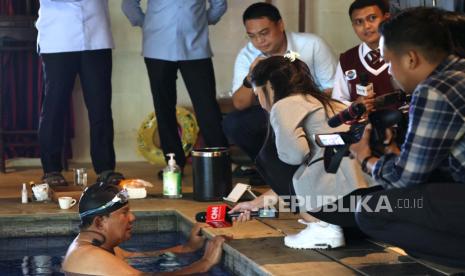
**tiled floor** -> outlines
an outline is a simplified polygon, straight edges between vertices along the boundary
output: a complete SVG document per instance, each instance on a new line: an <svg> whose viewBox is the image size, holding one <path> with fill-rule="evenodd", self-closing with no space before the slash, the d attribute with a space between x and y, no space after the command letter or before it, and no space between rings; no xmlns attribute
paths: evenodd
<svg viewBox="0 0 465 276"><path fill-rule="evenodd" d="M334 250L295 250L287 248L283 245L283 236L287 233L294 233L303 227L296 222L298 218L291 214L283 214L279 219L262 222L256 220L228 228L217 229L207 228L206 232L210 235L227 234L235 237L228 244L242 262L257 266L263 272L274 275L436 275L453 274L461 271L442 267L442 273L436 270L421 264L397 250L392 250L365 240L349 242L346 247ZM176 210L184 217L193 221L196 213L204 210L210 204L192 201L192 174L190 167L186 167L183 183L183 199L172 200L161 198L161 181L156 178L156 172L160 169L144 162L124 163L118 165L118 169L128 178L140 178L152 182L155 187L148 190L149 196L145 199L131 201L131 208L136 211ZM60 210L56 203L38 203L20 204L20 197L21 183L30 181L39 182L41 175L41 168L26 168L9 168L8 174L0 174L0 217L16 216L40 216L59 213L76 214L76 206L69 210ZM245 264L242 271L236 271L241 275L250 275L256 272ZM96 179L95 174L89 169L89 184ZM253 188L257 192L263 192L267 190L266 186ZM65 173L65 177L71 181L73 176L71 171ZM71 167L82 167L78 164L71 164ZM238 261L233 258L225 261Z"/></svg>

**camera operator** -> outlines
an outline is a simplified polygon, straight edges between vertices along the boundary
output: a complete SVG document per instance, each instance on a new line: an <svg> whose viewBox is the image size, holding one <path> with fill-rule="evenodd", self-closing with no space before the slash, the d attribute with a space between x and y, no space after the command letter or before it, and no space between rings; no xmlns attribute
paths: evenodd
<svg viewBox="0 0 465 276"><path fill-rule="evenodd" d="M465 107L465 58L454 55L457 46L453 37L454 33L449 32L450 25L444 11L433 8L418 8L407 10L388 20L380 26L382 53L386 62L390 67L390 72L405 92L412 93L409 112L409 125L405 140L400 149L387 133L385 154L379 158L373 156L369 144L371 128L367 127L360 142L351 146L351 153L361 164L363 169L370 174L385 190L372 193L365 207L359 204L355 218L361 230L376 239L401 247L412 255L449 264L465 265L465 219ZM377 212L372 211L379 201L386 200L392 208L384 209Z"/></svg>

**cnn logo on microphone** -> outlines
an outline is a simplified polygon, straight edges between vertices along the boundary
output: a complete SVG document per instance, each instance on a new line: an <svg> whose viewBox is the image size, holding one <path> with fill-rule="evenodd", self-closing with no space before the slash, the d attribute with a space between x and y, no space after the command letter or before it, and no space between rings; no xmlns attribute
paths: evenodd
<svg viewBox="0 0 465 276"><path fill-rule="evenodd" d="M219 209L220 207L219 206L215 206L211 208L211 219L213 220L217 220L219 217Z"/></svg>
<svg viewBox="0 0 465 276"><path fill-rule="evenodd" d="M228 227L232 226L232 222L230 218L227 215L228 209L226 205L221 205L219 206L210 206L207 208L206 217L206 223L216 228Z"/></svg>

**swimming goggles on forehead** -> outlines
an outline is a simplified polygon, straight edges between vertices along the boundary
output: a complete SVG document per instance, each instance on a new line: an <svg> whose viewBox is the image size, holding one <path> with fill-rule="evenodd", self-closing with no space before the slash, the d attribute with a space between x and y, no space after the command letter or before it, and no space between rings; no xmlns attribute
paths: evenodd
<svg viewBox="0 0 465 276"><path fill-rule="evenodd" d="M122 189L122 190L118 192L112 200L99 207L92 209L86 211L80 214L80 218L82 218L99 213L117 204L123 205L127 203L129 199L129 195L127 190L126 189Z"/></svg>

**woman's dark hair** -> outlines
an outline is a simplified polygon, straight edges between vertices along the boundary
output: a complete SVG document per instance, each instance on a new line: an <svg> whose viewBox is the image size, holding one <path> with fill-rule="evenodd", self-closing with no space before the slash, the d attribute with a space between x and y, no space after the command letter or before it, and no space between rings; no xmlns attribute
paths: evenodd
<svg viewBox="0 0 465 276"><path fill-rule="evenodd" d="M289 59L282 56L273 56L260 61L254 68L251 75L252 83L256 86L264 86L269 81L274 91L274 98L270 100L269 95L265 90L265 98L271 105L282 99L291 95L296 94L310 95L319 101L323 106L328 115L328 106L334 114L334 111L330 103L334 101L327 95L318 89L314 82L308 66L300 60L296 58L292 63Z"/></svg>
<svg viewBox="0 0 465 276"><path fill-rule="evenodd" d="M268 3L262 2L258 2L251 5L244 11L243 16L243 21L244 25L247 20L255 19L259 19L265 17L272 21L276 23L282 19L279 10L273 5Z"/></svg>

